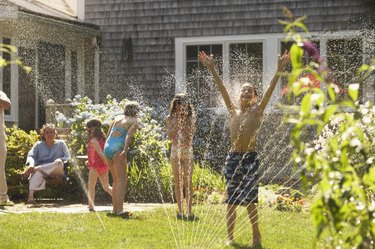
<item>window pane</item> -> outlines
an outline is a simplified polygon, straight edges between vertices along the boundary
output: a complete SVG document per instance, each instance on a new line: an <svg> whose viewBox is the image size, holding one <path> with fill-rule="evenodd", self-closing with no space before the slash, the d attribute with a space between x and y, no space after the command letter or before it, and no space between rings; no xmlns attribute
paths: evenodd
<svg viewBox="0 0 375 249"><path fill-rule="evenodd" d="M3 77L2 81L3 83L2 87L2 91L6 93L9 99L10 99L14 96L11 96L11 65L7 65L7 66L2 68L3 72ZM5 61L10 61L11 59L11 58L10 54L3 52L2 55L3 59L7 60ZM10 45L11 43L11 39L9 38L3 38L2 43L5 44ZM10 109L3 112L7 115L10 115L11 113Z"/></svg>
<svg viewBox="0 0 375 249"><path fill-rule="evenodd" d="M72 73L71 80L71 96L74 97L78 94L78 63L77 59L78 59L76 51L72 51L71 58L71 69Z"/></svg>
<svg viewBox="0 0 375 249"><path fill-rule="evenodd" d="M20 128L26 131L29 131L36 128L35 126L36 116L36 97L35 74L35 70L33 70L29 73L27 73L21 69L19 71L19 78L18 101L19 109L18 113L19 119L19 128ZM36 54L36 50L20 47L18 48L19 56L22 60L23 64L31 67L35 69Z"/></svg>
<svg viewBox="0 0 375 249"><path fill-rule="evenodd" d="M229 58L230 74L230 80L232 87L232 94L234 94L239 88L242 83L248 82L254 85L258 91L260 95L262 90L263 70L263 43L238 43L236 44L230 44L229 48L230 60Z"/></svg>
<svg viewBox="0 0 375 249"><path fill-rule="evenodd" d="M247 44L247 54L250 56L248 57L258 58L262 58L263 49L262 48L262 43L255 43L251 44Z"/></svg>
<svg viewBox="0 0 375 249"><path fill-rule="evenodd" d="M342 89L346 88L348 84L356 82L356 72L359 67L362 63L362 39L353 39L349 40L341 39L336 39L334 40L329 40L327 44L327 62L329 67L332 72L334 82L339 85Z"/></svg>
<svg viewBox="0 0 375 249"><path fill-rule="evenodd" d="M222 56L222 45L212 45L211 49L212 47L211 54L212 54L216 57Z"/></svg>
<svg viewBox="0 0 375 249"><path fill-rule="evenodd" d="M211 45L203 45L199 46L199 51L203 51L207 54L210 55L211 53Z"/></svg>
<svg viewBox="0 0 375 249"><path fill-rule="evenodd" d="M214 83L208 71L204 67L198 60L197 55L198 51L204 51L209 55L213 53L219 74L221 74L222 60L222 44L213 44L211 45L191 45L186 47L187 54L186 69L185 68L186 76L187 92L190 96L193 103L196 107L199 106L203 107L203 108L216 107L217 105L218 94L212 94L212 91L217 91Z"/></svg>
<svg viewBox="0 0 375 249"><path fill-rule="evenodd" d="M289 103L287 94L288 88L288 80L286 77L282 77L281 80L281 100L279 100L283 103ZM291 46L295 43L291 42L286 42L282 41L280 45L280 52L278 53L283 54L286 50L290 52ZM304 65L307 65L311 61L310 57L309 59L306 52L305 52L303 57L303 61ZM320 41L316 40L312 40L311 43L313 43L320 53ZM288 63L284 70L287 72L291 72L292 68L291 63ZM300 101L293 97L290 101L290 103L297 103Z"/></svg>
<svg viewBox="0 0 375 249"><path fill-rule="evenodd" d="M186 49L186 59L189 60L195 60L197 59L198 47L199 46L187 46Z"/></svg>

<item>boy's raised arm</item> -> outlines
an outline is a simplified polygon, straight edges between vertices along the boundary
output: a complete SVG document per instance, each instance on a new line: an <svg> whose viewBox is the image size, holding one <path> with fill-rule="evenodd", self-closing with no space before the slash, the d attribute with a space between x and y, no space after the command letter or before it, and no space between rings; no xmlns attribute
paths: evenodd
<svg viewBox="0 0 375 249"><path fill-rule="evenodd" d="M286 50L282 56L278 55L278 65L275 74L271 80L269 84L258 107L258 108L262 113L264 111L270 99L278 81L280 77L280 72L281 74L284 70L285 66L289 63L290 59L290 53Z"/></svg>
<svg viewBox="0 0 375 249"><path fill-rule="evenodd" d="M213 58L209 56L203 51L202 51L198 53L198 58L201 63L207 67L213 77L216 84L224 100L225 104L229 112L234 111L235 107L224 85L222 80L218 74L215 68L215 64Z"/></svg>

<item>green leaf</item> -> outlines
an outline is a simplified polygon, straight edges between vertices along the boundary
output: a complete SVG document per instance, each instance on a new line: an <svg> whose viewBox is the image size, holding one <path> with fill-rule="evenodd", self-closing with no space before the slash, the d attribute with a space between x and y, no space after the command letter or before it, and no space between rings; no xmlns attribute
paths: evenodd
<svg viewBox="0 0 375 249"><path fill-rule="evenodd" d="M356 107L353 102L354 101L344 100L346 101L342 101L340 104L340 107L347 107L355 109Z"/></svg>
<svg viewBox="0 0 375 249"><path fill-rule="evenodd" d="M284 6L283 8L282 6L282 11L284 15L285 16L289 18L293 18L293 14L292 13L288 8Z"/></svg>
<svg viewBox="0 0 375 249"><path fill-rule="evenodd" d="M302 64L302 59L304 52L302 48L300 47L295 43L291 46L290 52L291 54L291 61L293 69L300 69L302 67L303 63Z"/></svg>
<svg viewBox="0 0 375 249"><path fill-rule="evenodd" d="M336 93L334 88L332 84L329 84L327 88L327 91L330 98L330 100L335 101L336 99Z"/></svg>
<svg viewBox="0 0 375 249"><path fill-rule="evenodd" d="M357 71L357 74L362 73L360 72L367 71L368 70L370 66L367 64L363 64L362 67L361 65Z"/></svg>
<svg viewBox="0 0 375 249"><path fill-rule="evenodd" d="M301 102L301 111L303 115L303 116L307 116L310 112L312 106L311 101L311 94L308 94L304 96Z"/></svg>
<svg viewBox="0 0 375 249"><path fill-rule="evenodd" d="M327 123L332 115L334 114L337 108L337 105L331 105L327 106L327 107L323 115L322 119L324 123Z"/></svg>
<svg viewBox="0 0 375 249"><path fill-rule="evenodd" d="M354 102L358 100L359 86L359 84L350 84L348 88L348 93L351 98Z"/></svg>
<svg viewBox="0 0 375 249"><path fill-rule="evenodd" d="M363 179L365 184L369 185L370 186L375 186L375 168L373 167L370 168L368 173L364 175Z"/></svg>
<svg viewBox="0 0 375 249"><path fill-rule="evenodd" d="M283 25L289 25L290 23L291 22L287 21L279 19L278 22Z"/></svg>
<svg viewBox="0 0 375 249"><path fill-rule="evenodd" d="M23 68L28 75L32 70L32 68L28 66L23 66Z"/></svg>

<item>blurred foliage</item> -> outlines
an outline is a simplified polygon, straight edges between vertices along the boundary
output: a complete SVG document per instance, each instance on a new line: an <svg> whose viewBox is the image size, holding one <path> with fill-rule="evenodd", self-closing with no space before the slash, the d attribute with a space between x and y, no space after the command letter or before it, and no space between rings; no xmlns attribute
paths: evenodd
<svg viewBox="0 0 375 249"><path fill-rule="evenodd" d="M329 248L372 248L375 237L375 203L373 194L375 189L374 146L374 115L369 113L375 112L371 102L360 105L359 87L375 72L375 59L368 65L364 65L358 69L358 82L349 84L347 88L347 95L342 99L337 99L339 88L327 77L328 71L322 70L322 65L314 62L305 65L302 59L304 52L300 44L308 41L296 32L296 28L304 29L303 18L295 19L289 10L284 10L288 19L283 21L288 36L294 43L291 48L292 72L286 76L288 80L289 95L302 97L301 104L294 106L284 106L286 121L295 124L290 137L294 147L293 158L296 166L302 168L302 179L309 185L318 184L319 193L311 208L311 212L317 231L316 235L319 240L323 233L329 233L324 244ZM316 87L312 84L302 84L301 79L307 73L313 75L326 90ZM316 147L311 141L311 132L315 137L324 136L324 143ZM324 129L332 130L329 135L323 133Z"/></svg>

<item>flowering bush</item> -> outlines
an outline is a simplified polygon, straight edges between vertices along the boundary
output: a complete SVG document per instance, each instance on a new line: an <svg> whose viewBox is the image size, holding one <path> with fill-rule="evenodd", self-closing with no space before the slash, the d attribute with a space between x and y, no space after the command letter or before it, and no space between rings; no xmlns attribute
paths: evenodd
<svg viewBox="0 0 375 249"><path fill-rule="evenodd" d="M169 141L165 139L159 122L152 118L152 109L148 107L143 107L140 113L141 127L135 134L131 147L128 154L130 164L129 173L129 180L128 197L130 200L151 201L161 201L160 194L166 198L170 195L170 176L166 173L169 164L167 154L169 147ZM60 127L67 127L71 129L71 134L68 143L72 154L79 155L86 154L87 139L87 133L85 130L85 122L89 119L95 117L100 119L103 124L103 130L107 132L110 124L115 117L123 113L123 107L127 100L125 99L120 102L110 96L107 96L107 102L102 104L93 104L91 100L87 97L76 96L71 104L75 107L71 117L66 117L60 112L56 112L56 119Z"/></svg>
<svg viewBox="0 0 375 249"><path fill-rule="evenodd" d="M358 68L356 83L349 84L346 91L348 94L343 99L337 98L341 92L315 65L311 64L304 66L302 62L303 50L298 45L305 40L295 32L295 28L299 27L307 30L302 22L303 18L295 19L290 12L285 11L290 21L283 21L285 28L289 33L288 37L293 38L294 42L291 48L291 60L293 69L288 76L288 86L291 90L289 94L301 95L302 99L299 106L288 107L284 110L293 110L297 112L289 112L286 117L289 122L295 124L290 137L294 147L293 160L297 166L301 168L301 175L304 180L311 184L317 183L319 192L311 208L311 213L317 229L317 238L321 238L322 232L328 232L327 247L338 248L372 248L374 244L375 232L374 216L375 212L375 202L373 195L375 189L374 146L374 120L372 104L359 105L359 92L360 84L364 82L375 73L375 60ZM316 78L325 83L327 91L313 87L302 92L297 84L294 84L300 76L307 72L312 73ZM322 137L315 144L311 144L308 134L313 133ZM306 176L314 176L313 181Z"/></svg>
<svg viewBox="0 0 375 249"><path fill-rule="evenodd" d="M213 204L223 203L223 194L225 190L225 182L224 178L221 174L214 171L209 167L204 165L199 166L197 163L194 168L193 181L193 192L194 190L193 201L196 203L202 202L206 202Z"/></svg>
<svg viewBox="0 0 375 249"><path fill-rule="evenodd" d="M281 211L300 212L301 212L304 205L305 204L303 200L302 199L293 197L289 195L279 195L277 198L275 203L271 204L271 206L275 206L276 209Z"/></svg>
<svg viewBox="0 0 375 249"><path fill-rule="evenodd" d="M321 133L319 137L315 140L313 142L314 149L324 157L328 159L329 155L328 151L330 146L329 142L331 139L340 135L340 129L345 121L346 123L345 115L348 115L352 118L354 118L355 113L348 113L344 115L338 115L334 116L330 119L328 124L323 128ZM373 141L375 138L375 107L369 102L365 102L367 103L358 106L358 113L361 117L361 122L356 122L353 126L357 129L365 131L363 134L366 140ZM363 145L355 135L354 130L350 130L345 136L337 137L341 143L348 136L353 136L353 138L350 142L351 146L355 147L358 153L363 149ZM375 155L375 144L370 144L369 151L371 151L371 154ZM355 161L361 160L357 156L353 154L350 160Z"/></svg>

